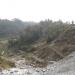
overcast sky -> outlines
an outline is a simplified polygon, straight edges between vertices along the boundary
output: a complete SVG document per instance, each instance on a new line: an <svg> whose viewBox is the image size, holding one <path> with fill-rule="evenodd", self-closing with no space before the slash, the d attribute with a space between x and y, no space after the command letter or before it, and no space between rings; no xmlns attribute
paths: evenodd
<svg viewBox="0 0 75 75"><path fill-rule="evenodd" d="M37 22L41 20L48 19L48 18L54 20L59 20L60 19L64 21L70 21L74 20L75 22L75 0L0 0L0 18L3 19L7 19L5 18L9 19L18 18L25 21L36 21Z"/></svg>

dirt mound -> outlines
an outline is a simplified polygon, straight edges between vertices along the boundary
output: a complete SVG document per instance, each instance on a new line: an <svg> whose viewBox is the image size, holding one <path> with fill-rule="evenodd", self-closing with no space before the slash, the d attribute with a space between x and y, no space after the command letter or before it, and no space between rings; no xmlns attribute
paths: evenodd
<svg viewBox="0 0 75 75"><path fill-rule="evenodd" d="M58 36L61 37L55 41L53 45L53 43L48 44L50 43L47 43L43 45L36 48L34 49L36 49L33 54L37 57L44 60L44 62L53 61L57 61L65 57L71 53L71 52L75 51L75 28L72 28L70 29L63 34L62 33L62 37Z"/></svg>

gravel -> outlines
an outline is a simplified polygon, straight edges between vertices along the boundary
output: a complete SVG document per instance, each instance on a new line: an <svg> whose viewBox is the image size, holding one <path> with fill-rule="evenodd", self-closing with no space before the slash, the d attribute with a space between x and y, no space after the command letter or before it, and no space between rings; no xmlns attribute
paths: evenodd
<svg viewBox="0 0 75 75"><path fill-rule="evenodd" d="M25 60L20 60L16 62L16 68L12 68L7 70L2 70L4 71L0 72L0 75L75 75L75 52L74 52L65 58L57 62L54 62L54 64L49 64L47 67L43 68L34 68L31 66L27 65L23 62L25 62Z"/></svg>

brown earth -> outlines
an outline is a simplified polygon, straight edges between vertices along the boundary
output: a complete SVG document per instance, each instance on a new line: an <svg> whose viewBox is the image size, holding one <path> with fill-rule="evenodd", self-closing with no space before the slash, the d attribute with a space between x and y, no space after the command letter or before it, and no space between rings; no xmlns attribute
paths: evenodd
<svg viewBox="0 0 75 75"><path fill-rule="evenodd" d="M45 43L39 46L35 47L35 49L33 53L33 55L40 59L41 61L42 59L44 63L48 63L50 61L57 61L64 58L68 55L74 51L75 51L75 28L74 27L70 29L63 33L65 34L60 33L63 35L62 36L61 38L59 34L58 38L56 38L55 42L49 43ZM35 61L37 62L36 59ZM40 62L39 60L38 62ZM35 58L34 57L34 59L35 59Z"/></svg>

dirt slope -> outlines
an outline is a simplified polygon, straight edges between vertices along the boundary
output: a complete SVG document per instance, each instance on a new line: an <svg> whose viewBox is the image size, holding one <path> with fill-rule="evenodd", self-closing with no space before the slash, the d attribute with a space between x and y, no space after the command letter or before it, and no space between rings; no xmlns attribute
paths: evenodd
<svg viewBox="0 0 75 75"><path fill-rule="evenodd" d="M52 43L45 43L44 45L40 45L40 46L35 48L34 55L39 58L44 60L44 62L53 61L58 61L58 60L63 58L70 54L71 52L75 51L75 28L73 27L68 30L63 34L61 32L62 36L63 37L61 37L54 42L54 44ZM60 35L59 34L59 36L60 36Z"/></svg>

